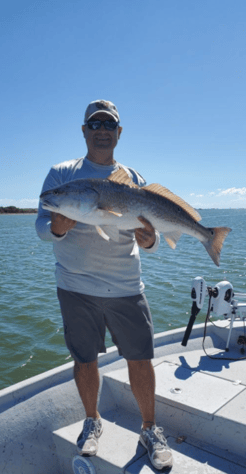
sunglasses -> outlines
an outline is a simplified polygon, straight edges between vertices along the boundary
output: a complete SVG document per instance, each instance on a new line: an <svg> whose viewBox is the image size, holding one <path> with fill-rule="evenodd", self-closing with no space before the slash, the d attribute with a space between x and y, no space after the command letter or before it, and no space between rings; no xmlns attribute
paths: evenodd
<svg viewBox="0 0 246 474"><path fill-rule="evenodd" d="M96 130L100 129L102 124L103 124L105 129L111 131L115 130L119 125L119 124L120 123L113 120L107 120L103 121L99 120L89 120L91 121L87 121L86 124L90 130Z"/></svg>

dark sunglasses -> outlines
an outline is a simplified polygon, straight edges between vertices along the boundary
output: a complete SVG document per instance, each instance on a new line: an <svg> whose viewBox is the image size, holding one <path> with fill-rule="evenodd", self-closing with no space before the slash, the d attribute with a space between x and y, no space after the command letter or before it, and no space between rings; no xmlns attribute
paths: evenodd
<svg viewBox="0 0 246 474"><path fill-rule="evenodd" d="M117 122L113 120L107 120L103 121L99 120L89 120L91 121L87 121L86 124L90 130L96 130L100 129L102 124L103 124L106 130L112 131L116 129L119 125L119 122Z"/></svg>

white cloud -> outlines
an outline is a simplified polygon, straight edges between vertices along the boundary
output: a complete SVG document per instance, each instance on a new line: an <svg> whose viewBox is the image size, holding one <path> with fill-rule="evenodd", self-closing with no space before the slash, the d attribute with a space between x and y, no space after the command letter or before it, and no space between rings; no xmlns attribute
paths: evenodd
<svg viewBox="0 0 246 474"><path fill-rule="evenodd" d="M225 190L220 192L219 195L231 195L235 194L240 195L246 195L246 189L245 187L239 188L232 187L234 188L229 188Z"/></svg>
<svg viewBox="0 0 246 474"><path fill-rule="evenodd" d="M239 188L233 187L226 189L218 189L214 191L209 191L203 194L190 193L186 199L189 204L196 208L219 208L223 209L228 208L246 208L246 187Z"/></svg>

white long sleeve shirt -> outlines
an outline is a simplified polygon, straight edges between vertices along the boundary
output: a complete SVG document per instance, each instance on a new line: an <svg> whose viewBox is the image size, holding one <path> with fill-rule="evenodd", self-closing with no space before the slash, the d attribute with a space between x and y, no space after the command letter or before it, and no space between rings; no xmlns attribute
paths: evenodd
<svg viewBox="0 0 246 474"><path fill-rule="evenodd" d="M50 212L42 208L40 203L36 224L36 230L39 237L43 240L53 242L53 247L56 260L56 271L55 271L57 286L65 290L102 297L121 297L137 295L144 291L144 285L140 277L141 267L139 251L134 232L130 231L120 231L120 243L111 240L107 241L100 236L94 226L79 223L62 237L57 237L52 234L50 229L51 225ZM140 186L145 184L144 179L134 170L118 163L108 166L96 164L85 158L67 161L52 167L43 184L42 192L75 179L87 178L107 178L113 171L122 168L131 176L134 182ZM158 231L156 234L156 241L152 249L145 249L146 252L151 253L156 251L160 240Z"/></svg>

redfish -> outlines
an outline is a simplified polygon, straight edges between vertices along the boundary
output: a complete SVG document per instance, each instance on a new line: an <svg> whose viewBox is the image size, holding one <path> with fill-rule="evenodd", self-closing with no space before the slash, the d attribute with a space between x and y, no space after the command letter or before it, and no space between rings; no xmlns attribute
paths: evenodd
<svg viewBox="0 0 246 474"><path fill-rule="evenodd" d="M217 227L209 228L202 226L199 222L201 218L198 212L182 199L157 183L142 187L137 186L123 169L119 169L106 179L80 179L74 180L42 193L40 199L44 209L61 214L69 218L85 224L94 225L101 236L106 239L112 239L120 242L119 230L133 230L144 226L137 218L141 216L147 219L164 237L169 246L174 249L182 234L187 234L198 239L203 245L215 264L219 266L220 255L224 240L231 230L227 227Z"/></svg>

